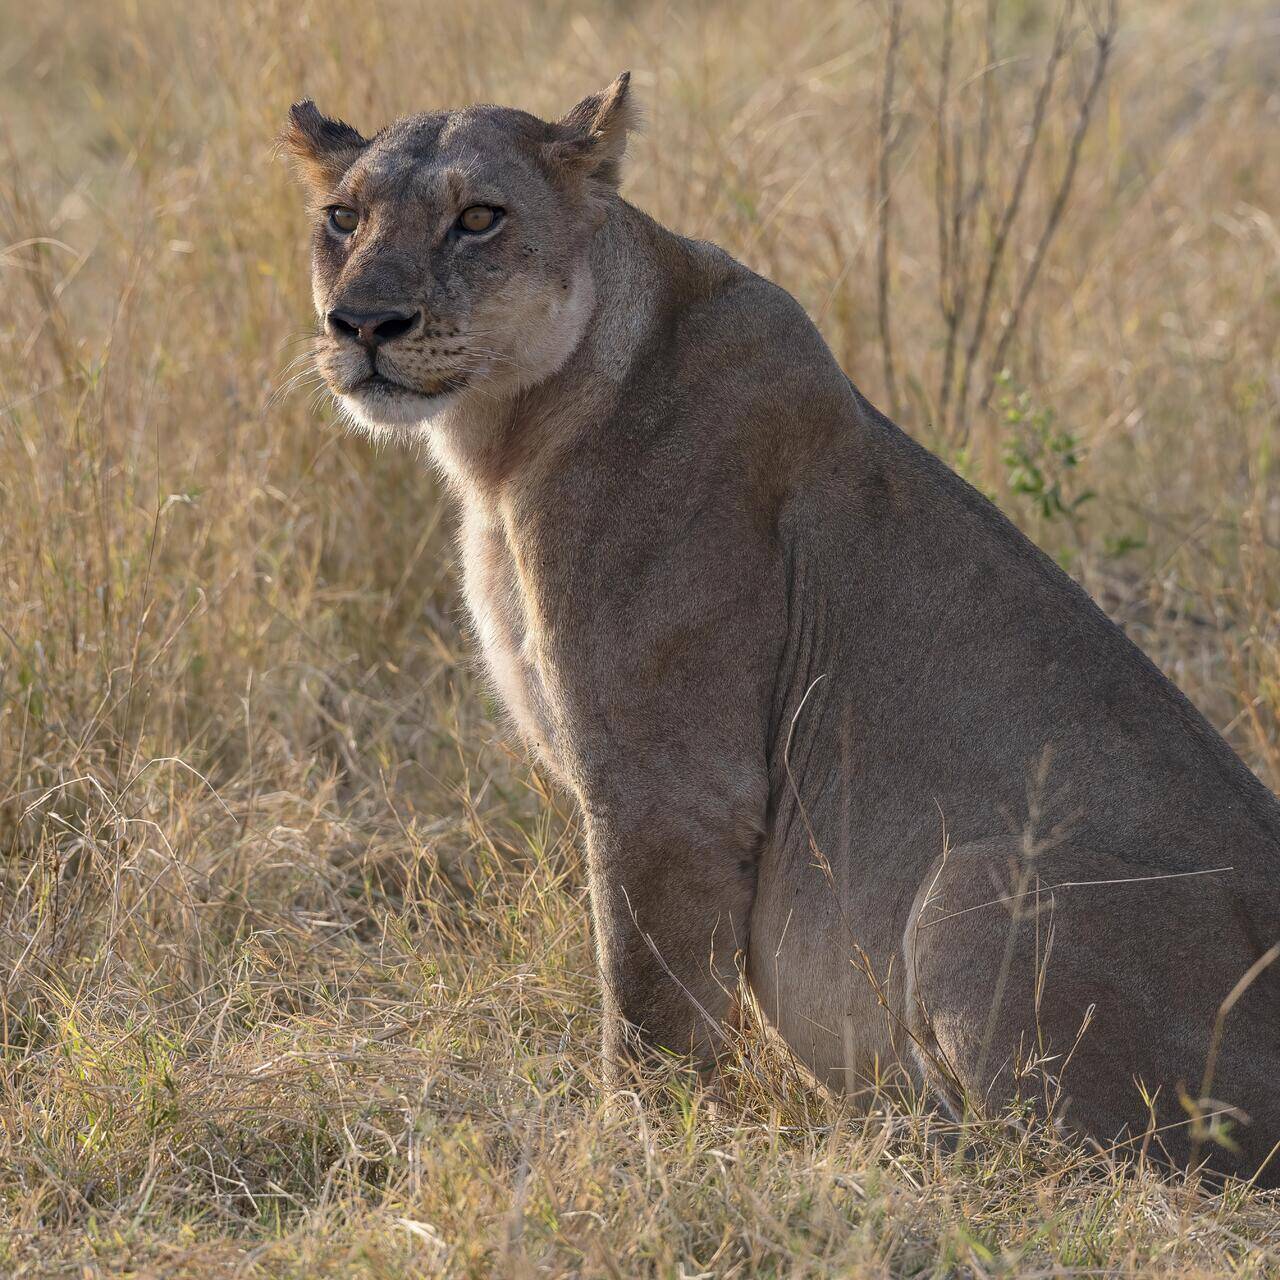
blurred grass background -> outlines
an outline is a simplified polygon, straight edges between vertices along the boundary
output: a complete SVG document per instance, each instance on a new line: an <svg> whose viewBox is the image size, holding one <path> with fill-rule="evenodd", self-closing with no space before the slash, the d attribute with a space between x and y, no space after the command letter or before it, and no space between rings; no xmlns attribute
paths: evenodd
<svg viewBox="0 0 1280 1280"><path fill-rule="evenodd" d="M800 297L855 381L1061 557L1274 787L1280 780L1280 491L1280 6L1156 0L1126 4L1062 208L1055 212L1106 17L1103 4L1041 0L795 3L335 3L0 0L0 1271L7 1275L182 1276L1049 1274L1280 1275L1280 1209L1247 1188L1213 1193L1033 1137L984 1132L939 1146L935 1122L888 1105L860 1118L815 1095L758 1033L748 1030L720 1113L674 1074L675 1108L602 1107L593 1071L598 1009L573 813L500 739L467 652L442 493L416 460L341 436L325 403L282 392L311 321L305 216L273 145L290 101L305 95L369 132L398 113L489 99L554 116L628 67L648 121L631 150L625 194L678 231L714 240ZM1025 168L964 405L947 370L948 308L967 295L957 343L963 360L993 248Z"/></svg>

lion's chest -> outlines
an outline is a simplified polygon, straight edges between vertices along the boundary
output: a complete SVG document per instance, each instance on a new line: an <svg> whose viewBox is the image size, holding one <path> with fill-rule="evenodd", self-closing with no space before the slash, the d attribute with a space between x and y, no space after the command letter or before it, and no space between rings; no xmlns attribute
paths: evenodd
<svg viewBox="0 0 1280 1280"><path fill-rule="evenodd" d="M500 525L473 516L463 521L462 540L465 596L485 665L495 690L521 734L535 747L546 764L561 772L565 772L563 715L558 713L557 678L538 620L536 602Z"/></svg>

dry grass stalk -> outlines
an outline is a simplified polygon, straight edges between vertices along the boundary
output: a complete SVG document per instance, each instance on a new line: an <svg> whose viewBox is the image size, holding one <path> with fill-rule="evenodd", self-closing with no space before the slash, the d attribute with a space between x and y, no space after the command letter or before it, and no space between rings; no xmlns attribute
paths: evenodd
<svg viewBox="0 0 1280 1280"><path fill-rule="evenodd" d="M367 127L421 106L490 99L553 112L630 64L651 120L632 157L629 193L678 229L716 239L804 299L852 376L1000 500L1091 587L1273 785L1280 780L1280 513L1275 494L1280 246L1273 21L1268 6L1129 5L1114 37L1109 6L957 0L936 7L788 5L527 7L384 4L369 9L233 0L214 9L140 0L0 2L0 114L8 150L0 180L0 1060L0 1273L171 1276L1067 1274L1273 1275L1280 1266L1277 1208L1249 1188L1196 1189L1037 1132L1017 1134L977 1118L957 1129L889 1091L863 1116L818 1097L752 1021L726 1047L725 1105L714 1107L677 1070L647 1086L665 1105L602 1106L595 1083L596 990L573 817L501 744L467 657L440 494L415 461L345 439L307 398L305 229L272 144L290 100L304 92ZM1011 482L1010 441L1034 446L1047 412L1078 441L1076 470L1055 479L1097 492L1073 522L1045 513ZM1028 402L1014 421L984 402L990 374L1006 363Z"/></svg>

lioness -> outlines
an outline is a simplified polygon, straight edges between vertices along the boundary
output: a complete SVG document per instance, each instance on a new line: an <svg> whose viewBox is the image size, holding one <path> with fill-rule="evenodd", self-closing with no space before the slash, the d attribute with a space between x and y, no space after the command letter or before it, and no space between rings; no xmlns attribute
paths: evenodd
<svg viewBox="0 0 1280 1280"><path fill-rule="evenodd" d="M712 1067L741 968L762 1012L819 1080L851 1093L897 1068L954 1113L1028 1099L1104 1142L1149 1131L1173 1159L1276 1181L1280 1098L1280 805L1187 700L1063 572L988 502L875 409L848 380L798 303L712 245L674 235L622 199L616 189L633 110L626 74L555 122L492 105L410 116L367 138L302 101L285 137L311 195L318 366L351 423L374 435L427 445L460 503L465 596L489 673L516 725L582 807L610 1074L659 1047ZM1230 1143L1202 1140L1226 1118Z"/></svg>

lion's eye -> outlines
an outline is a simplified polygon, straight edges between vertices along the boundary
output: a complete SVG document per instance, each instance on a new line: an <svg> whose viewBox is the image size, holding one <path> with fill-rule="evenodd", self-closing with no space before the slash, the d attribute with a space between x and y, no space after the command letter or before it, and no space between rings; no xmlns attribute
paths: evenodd
<svg viewBox="0 0 1280 1280"><path fill-rule="evenodd" d="M359 221L359 215L355 210L344 206L336 206L329 211L329 221L332 228L339 233L345 235L349 234L355 230Z"/></svg>
<svg viewBox="0 0 1280 1280"><path fill-rule="evenodd" d="M464 210L458 220L458 226L462 231L472 234L482 233L494 226L502 211L494 207L483 205L473 205Z"/></svg>

